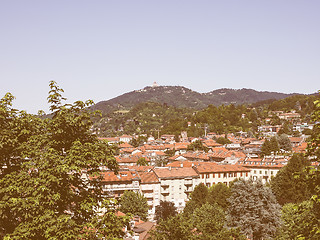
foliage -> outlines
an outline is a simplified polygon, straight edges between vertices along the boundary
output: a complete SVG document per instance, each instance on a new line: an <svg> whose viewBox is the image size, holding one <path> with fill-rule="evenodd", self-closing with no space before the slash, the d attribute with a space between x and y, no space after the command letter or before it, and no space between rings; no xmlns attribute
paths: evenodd
<svg viewBox="0 0 320 240"><path fill-rule="evenodd" d="M277 240L296 239L306 240L309 239L320 239L319 224L319 220L316 216L313 207L313 201L304 201L303 203L297 204L290 203L283 206L282 211L282 221L283 223L280 228L276 238Z"/></svg>
<svg viewBox="0 0 320 240"><path fill-rule="evenodd" d="M153 240L188 240L192 239L192 226L190 220L181 214L177 214L179 215L169 217L168 219L159 222L155 230L152 231L150 239Z"/></svg>
<svg viewBox="0 0 320 240"><path fill-rule="evenodd" d="M137 165L140 166L148 166L148 162L147 161L144 157L140 157L137 162Z"/></svg>
<svg viewBox="0 0 320 240"><path fill-rule="evenodd" d="M162 201L161 199L160 204L161 205L156 206L155 213L155 219L158 223L159 222L162 220L166 220L171 217L176 215L177 214L177 210L173 203L169 201Z"/></svg>
<svg viewBox="0 0 320 240"><path fill-rule="evenodd" d="M144 144L146 141L147 143L147 137L145 136L140 135L136 138L132 138L129 143L131 145L136 148L137 147Z"/></svg>
<svg viewBox="0 0 320 240"><path fill-rule="evenodd" d="M231 142L228 138L224 137L220 137L216 139L216 142L223 145L228 144L232 143Z"/></svg>
<svg viewBox="0 0 320 240"><path fill-rule="evenodd" d="M276 137L276 138L279 145L279 148L285 151L291 151L292 149L292 144L289 138L286 134L282 134Z"/></svg>
<svg viewBox="0 0 320 240"><path fill-rule="evenodd" d="M98 140L90 131L92 113L88 112L87 107L91 105L92 101L83 102L79 101L72 104L63 104L62 91L53 80L50 84L50 90L48 100L52 114L50 118L45 119L12 109L12 94L7 94L0 102L0 125L1 129L0 150L1 169L0 176L0 231L5 239L74 239L85 238L85 229L94 228L98 232L92 239L102 239L98 237L102 232L119 239L123 236L122 229L129 220L123 217L116 217L113 210L105 206L101 193L100 178L96 177L90 182L85 179L91 176L97 176L100 166L106 166L117 172L117 165L113 155L113 149ZM98 219L97 214L100 206L105 207L109 210L106 216ZM107 229L111 225L114 229Z"/></svg>
<svg viewBox="0 0 320 240"><path fill-rule="evenodd" d="M281 205L288 203L298 203L308 199L312 196L308 188L308 182L306 181L306 177L303 171L305 167L310 166L310 161L303 156L302 155L294 154L290 160L289 160L287 165L283 167L271 181L271 188L278 201ZM300 177L296 177L299 175L300 173Z"/></svg>
<svg viewBox="0 0 320 240"><path fill-rule="evenodd" d="M193 233L194 234L193 239L198 239L206 240L213 239L211 240L222 239L245 239L240 233L234 234L237 232L225 227L225 215L222 208L215 204L212 205L207 203L198 208L195 210L192 216L192 220L193 226L195 230Z"/></svg>
<svg viewBox="0 0 320 240"><path fill-rule="evenodd" d="M142 220L146 220L147 219L148 209L147 199L141 194L133 191L124 191L124 192L120 199L120 211L126 214L130 214L134 216L138 215Z"/></svg>
<svg viewBox="0 0 320 240"><path fill-rule="evenodd" d="M277 228L280 224L280 206L277 202L275 197L269 188L265 187L261 182L254 182L251 180L246 181L242 179L236 182L235 182L231 190L232 194L228 200L230 205L227 211L227 219L229 227L239 227L244 235L248 236L251 239L266 239L274 236Z"/></svg>
<svg viewBox="0 0 320 240"><path fill-rule="evenodd" d="M213 205L206 203L195 210L190 217L183 214L178 214L177 216L169 218L166 220L159 223L156 228L151 234L151 239L156 240L165 239L169 240L173 239L208 240L233 240L235 239L242 240L246 239L240 233L237 229L229 228L225 228L225 215L222 209L216 204Z"/></svg>
<svg viewBox="0 0 320 240"><path fill-rule="evenodd" d="M208 194L208 188L202 183L201 183L197 185L191 193L188 201L185 208L184 209L184 214L190 216L194 211L196 209L200 207L207 202Z"/></svg>
<svg viewBox="0 0 320 240"><path fill-rule="evenodd" d="M229 205L228 201L227 200L231 195L231 190L227 185L222 183L219 183L214 185L209 189L208 198L208 203L212 204L216 204L215 203L221 207L222 209L226 210Z"/></svg>
<svg viewBox="0 0 320 240"><path fill-rule="evenodd" d="M279 151L280 151L279 145L278 141L276 137L271 137L271 139L270 140L266 139L261 148L261 153L259 153L263 156L267 155L271 155L272 152L275 153Z"/></svg>
<svg viewBox="0 0 320 240"><path fill-rule="evenodd" d="M203 144L200 140L197 140L188 145L187 150L196 151L203 151L208 152L208 148L205 146Z"/></svg>
<svg viewBox="0 0 320 240"><path fill-rule="evenodd" d="M308 156L315 156L318 161L320 158L320 92L319 90L319 95L317 100L314 103L314 111L312 115L312 119L315 123L314 127L313 128L311 136L309 140L307 151Z"/></svg>

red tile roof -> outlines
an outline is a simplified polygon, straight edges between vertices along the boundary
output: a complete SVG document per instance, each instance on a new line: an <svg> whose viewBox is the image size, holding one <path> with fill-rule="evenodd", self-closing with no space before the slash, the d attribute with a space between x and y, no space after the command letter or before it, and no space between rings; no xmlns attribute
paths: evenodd
<svg viewBox="0 0 320 240"><path fill-rule="evenodd" d="M141 184L152 183L159 183L159 180L155 173L153 171L151 172L139 172L139 175L141 179Z"/></svg>
<svg viewBox="0 0 320 240"><path fill-rule="evenodd" d="M191 177L198 177L198 175L193 168L172 168L168 167L170 168L156 168L153 170L159 178L164 179L182 178Z"/></svg>
<svg viewBox="0 0 320 240"><path fill-rule="evenodd" d="M231 164L222 165L210 162L205 162L207 163L200 163L194 166L193 168L199 173L210 173L229 172L247 172L251 170L249 170L241 166L237 165L229 165Z"/></svg>
<svg viewBox="0 0 320 240"><path fill-rule="evenodd" d="M140 180L140 177L137 172L133 171L119 171L119 174L115 175L113 171L107 171L99 173L103 176L102 182L126 182L134 180Z"/></svg>

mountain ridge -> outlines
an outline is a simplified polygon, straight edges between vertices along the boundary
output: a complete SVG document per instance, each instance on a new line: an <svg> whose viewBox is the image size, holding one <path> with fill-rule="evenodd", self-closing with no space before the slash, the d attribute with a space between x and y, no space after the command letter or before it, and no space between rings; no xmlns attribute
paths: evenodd
<svg viewBox="0 0 320 240"><path fill-rule="evenodd" d="M142 89L129 92L123 94L108 100L101 101L94 105L93 109L102 111L103 112L109 112L115 109L127 109L132 107L137 104L144 102L155 102L165 104L176 107L182 108L186 107L198 109L204 108L211 104L217 106L224 104L224 105L235 104L249 104L270 99L274 99L276 100L283 99L290 96L297 95L303 95L305 94L293 93L289 94L285 93L265 91L259 91L252 89L245 88L239 89L223 88L210 91L206 93L199 93L183 86L147 86Z"/></svg>

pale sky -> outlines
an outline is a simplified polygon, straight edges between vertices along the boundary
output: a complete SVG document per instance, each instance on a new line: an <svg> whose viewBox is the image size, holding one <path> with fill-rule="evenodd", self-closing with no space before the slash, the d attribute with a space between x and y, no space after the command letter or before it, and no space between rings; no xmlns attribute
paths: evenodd
<svg viewBox="0 0 320 240"><path fill-rule="evenodd" d="M258 90L284 92L313 93L320 89L320 0L314 0L207 0L179 0L126 0L56 0L52 1L18 0L0 0L0 96L3 97L6 92L11 92L16 98L14 107L34 113L41 109L48 111L47 97L49 89L48 84L50 80L55 80L64 90L69 102L91 99L97 102L110 99L127 92L150 86L155 80L160 85L180 85L199 92L207 92L220 88L250 88Z"/></svg>

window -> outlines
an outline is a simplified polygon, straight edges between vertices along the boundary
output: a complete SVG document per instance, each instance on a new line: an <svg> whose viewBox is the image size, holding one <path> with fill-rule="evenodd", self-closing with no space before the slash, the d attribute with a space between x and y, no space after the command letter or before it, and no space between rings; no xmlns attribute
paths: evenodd
<svg viewBox="0 0 320 240"><path fill-rule="evenodd" d="M248 177L248 172L246 172L246 177Z"/></svg>
<svg viewBox="0 0 320 240"><path fill-rule="evenodd" d="M273 175L273 171L271 171L271 175Z"/></svg>
<svg viewBox="0 0 320 240"><path fill-rule="evenodd" d="M209 178L209 174L206 174L206 178Z"/></svg>
<svg viewBox="0 0 320 240"><path fill-rule="evenodd" d="M267 171L265 171L265 175L267 175Z"/></svg>
<svg viewBox="0 0 320 240"><path fill-rule="evenodd" d="M241 171L240 176L243 177L243 173Z"/></svg>
<svg viewBox="0 0 320 240"><path fill-rule="evenodd" d="M254 170L254 174L256 174L256 170Z"/></svg>
<svg viewBox="0 0 320 240"><path fill-rule="evenodd" d="M220 178L220 173L218 173L218 178Z"/></svg>
<svg viewBox="0 0 320 240"><path fill-rule="evenodd" d="M206 186L209 187L210 187L210 183L206 183Z"/></svg>
<svg viewBox="0 0 320 240"><path fill-rule="evenodd" d="M259 173L262 174L262 171L260 169Z"/></svg>

